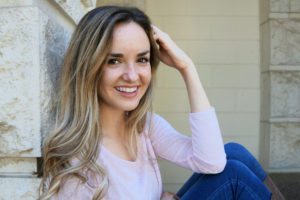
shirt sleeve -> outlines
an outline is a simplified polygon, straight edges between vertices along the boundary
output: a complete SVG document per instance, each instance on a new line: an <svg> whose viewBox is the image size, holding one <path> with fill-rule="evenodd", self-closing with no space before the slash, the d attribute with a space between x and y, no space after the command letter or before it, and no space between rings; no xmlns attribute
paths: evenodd
<svg viewBox="0 0 300 200"><path fill-rule="evenodd" d="M152 126L151 127L149 136L155 152L158 156L182 167L187 168L195 172L202 173L218 173L222 171L226 164L226 155L224 150L224 146L221 133L215 111L214 107L208 108L210 109L195 113L189 113L189 120L192 136L189 137L180 133L176 130L164 119L158 115L154 114L151 121Z"/></svg>

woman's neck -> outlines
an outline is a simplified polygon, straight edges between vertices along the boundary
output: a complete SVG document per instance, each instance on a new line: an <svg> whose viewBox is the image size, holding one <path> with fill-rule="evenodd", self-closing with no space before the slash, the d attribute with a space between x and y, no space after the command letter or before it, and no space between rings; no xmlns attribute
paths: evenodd
<svg viewBox="0 0 300 200"><path fill-rule="evenodd" d="M105 138L116 139L120 139L121 134L124 133L125 129L125 111L115 110L111 109L108 107L104 107L100 108L100 115L101 125L103 133L103 137Z"/></svg>

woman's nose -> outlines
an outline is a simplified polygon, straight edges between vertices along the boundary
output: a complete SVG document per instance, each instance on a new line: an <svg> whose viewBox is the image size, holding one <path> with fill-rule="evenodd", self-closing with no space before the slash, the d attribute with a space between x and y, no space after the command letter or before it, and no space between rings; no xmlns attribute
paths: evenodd
<svg viewBox="0 0 300 200"><path fill-rule="evenodd" d="M128 64L126 67L125 71L123 75L124 80L133 82L134 81L138 80L138 76L139 78L138 74L135 64Z"/></svg>

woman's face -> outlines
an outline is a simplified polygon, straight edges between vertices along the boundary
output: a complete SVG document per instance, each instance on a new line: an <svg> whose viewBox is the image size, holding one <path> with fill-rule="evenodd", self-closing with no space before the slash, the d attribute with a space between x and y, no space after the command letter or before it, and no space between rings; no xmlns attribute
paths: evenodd
<svg viewBox="0 0 300 200"><path fill-rule="evenodd" d="M100 96L103 102L102 106L116 110L126 111L130 111L136 108L147 89L151 80L150 51L150 42L144 30L137 24L133 22L121 23L116 25L113 32L112 48L109 55L108 55L99 89Z"/></svg>

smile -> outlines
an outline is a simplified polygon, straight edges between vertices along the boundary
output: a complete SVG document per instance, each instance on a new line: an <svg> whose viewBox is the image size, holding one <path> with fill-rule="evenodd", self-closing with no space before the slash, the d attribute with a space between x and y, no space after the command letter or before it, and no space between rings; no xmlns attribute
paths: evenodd
<svg viewBox="0 0 300 200"><path fill-rule="evenodd" d="M120 91L118 92L132 93L136 92L138 88L137 86L133 87L116 87L116 90Z"/></svg>

